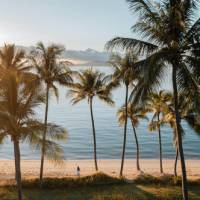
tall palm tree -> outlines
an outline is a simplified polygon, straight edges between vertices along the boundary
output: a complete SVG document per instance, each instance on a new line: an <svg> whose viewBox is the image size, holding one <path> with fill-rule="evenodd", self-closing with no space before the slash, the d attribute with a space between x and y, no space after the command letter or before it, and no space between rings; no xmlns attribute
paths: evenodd
<svg viewBox="0 0 200 200"><path fill-rule="evenodd" d="M15 169L17 186L18 188L18 199L22 199L21 180L20 159L20 155L19 142L22 132L23 134L24 127L19 126L28 126L30 125L29 121L24 121L29 119L32 114L32 108L36 106L42 99L41 93L37 97L33 95L36 89L37 91L37 87L32 87L32 90L29 90L32 83L36 80L36 76L29 72L30 68L27 64L26 56L24 51L16 48L14 44L5 44L3 48L0 51L0 94L1 94L0 98L1 104L0 108L1 118L1 123L0 127L1 131L1 142L9 135L14 145Z"/></svg>
<svg viewBox="0 0 200 200"><path fill-rule="evenodd" d="M195 88L195 94L199 96L199 93L197 85L193 79L191 72L192 68L199 72L198 64L200 52L199 45L200 19L194 22L195 16L197 9L197 4L198 0L163 0L159 1L137 0L127 0L128 1L131 11L140 15L136 23L132 28L132 30L138 33L141 37L146 39L145 41L140 39L117 37L109 41L106 46L109 50L115 47L121 47L125 50L131 50L146 56L143 60L139 62L141 69L144 73L143 82L138 85L138 90L141 95L145 95L150 91L161 83L165 74L167 73L167 68L171 67L172 71L172 79L174 102L177 130L178 149L181 163L182 179L182 191L184 200L188 200L188 193L186 169L183 149L180 122L180 118L178 104L178 93L181 88ZM188 96L191 95L191 90L187 90Z"/></svg>
<svg viewBox="0 0 200 200"><path fill-rule="evenodd" d="M0 135L1 141L10 136L12 142L14 146L15 168L15 175L17 183L18 191L18 199L21 200L22 198L21 171L20 160L21 160L20 149L20 142L24 142L29 143L31 147L38 148L42 148L43 140L42 141L43 132L45 128L43 124L36 119L35 108L43 103L45 99L44 93L42 92L42 88L38 87L33 87L33 82L34 81L30 80L31 83L27 83L27 78L24 82L24 74L20 74L16 71L12 70L6 70L6 76L2 77L0 88L0 119ZM47 129L47 138L45 142L46 148L45 154L49 159L53 159L55 161L59 161L64 158L62 147L54 141L62 141L66 139L66 131L61 127L57 125L53 124L48 124Z"/></svg>
<svg viewBox="0 0 200 200"><path fill-rule="evenodd" d="M172 128L173 132L173 144L175 148L176 152L175 154L174 171L174 175L176 178L177 174L177 164L179 156L178 147L177 133L175 112L173 101L173 96L171 96L169 103L165 108L163 111L163 117L161 121L161 124L167 124ZM179 111L181 120L184 119L188 112L189 105L188 104L187 99L188 99L186 95L184 93L180 93L182 94L179 94ZM184 130L181 124L181 128L182 138L184 135Z"/></svg>
<svg viewBox="0 0 200 200"><path fill-rule="evenodd" d="M146 114L149 110L147 108L143 107L138 107L131 103L129 103L128 106L127 111L128 109L128 117L130 120L132 125L134 136L135 141L136 145L136 153L137 151L136 158L136 167L139 172L141 170L139 161L140 159L140 150L139 145L138 138L136 130L136 127L139 125L140 119L144 119L148 120ZM125 106L122 106L118 111L118 120L120 125L124 124L125 123L126 115L126 110Z"/></svg>
<svg viewBox="0 0 200 200"><path fill-rule="evenodd" d="M111 97L111 93L109 87L108 89L107 77L102 73L98 71L95 71L91 68L77 73L75 77L75 82L70 85L70 89L71 88L68 92L67 96L71 98L72 103L75 104L85 99L87 99L88 102L90 107L90 111L92 124L93 137L94 153L94 158L95 168L97 172L98 170L97 158L96 149L96 134L94 121L93 110L93 103L94 97L98 97L101 101L103 101L108 104L113 105L114 103Z"/></svg>
<svg viewBox="0 0 200 200"><path fill-rule="evenodd" d="M0 90L1 95L0 98L0 130L1 138L6 138L4 137L10 136L12 142L14 146L15 168L15 175L17 184L18 194L18 199L22 200L22 191L21 178L20 155L20 141L24 140L28 134L41 130L41 126L38 126L39 122L35 118L35 113L34 109L43 101L43 94L41 93L41 89L37 89L33 87L31 89L29 84L24 81L24 77L15 70L6 70L6 75L1 79Z"/></svg>
<svg viewBox="0 0 200 200"><path fill-rule="evenodd" d="M122 83L125 85L125 104L124 102L125 109L125 113L124 130L124 134L123 145L121 162L120 175L121 177L123 174L124 160L125 156L126 144L127 126L128 110L128 105L129 87L132 85L136 82L138 81L138 75L137 71L134 67L134 65L137 61L137 56L136 56L132 53L127 53L124 58L118 55L113 55L110 59L109 63L114 67L114 72L112 76L113 82L119 83L119 86L121 82Z"/></svg>
<svg viewBox="0 0 200 200"><path fill-rule="evenodd" d="M164 112L167 108L168 109L169 104L171 101L172 97L171 93L162 90L158 92L160 93L151 93L149 97L148 106L151 107L151 112L153 112L153 114L151 122L149 123L149 127L150 131L158 130L159 147L160 163L160 173L163 173L162 153L162 145L161 128L160 129L161 122L161 118L164 114Z"/></svg>
<svg viewBox="0 0 200 200"><path fill-rule="evenodd" d="M176 121L175 117L174 108L173 110L169 109L168 111L164 112L164 115L161 121L161 124L169 124L173 131L173 143L175 147L176 151L175 155L174 170L174 175L176 178L177 174L177 166L178 156L179 158L178 153L177 140L176 125Z"/></svg>
<svg viewBox="0 0 200 200"><path fill-rule="evenodd" d="M64 47L57 45L53 44L47 47L44 46L40 41L37 45L36 50L33 51L30 56L33 66L35 69L41 83L45 84L46 90L45 114L44 121L44 125L47 126L48 121L49 99L50 90L54 90L53 91L57 99L59 95L58 90L56 83L63 85L67 85L72 82L72 71L67 67L70 63L67 61L61 61L60 57L64 50ZM44 130L43 139L43 143L41 151L41 156L40 177L40 186L42 186L43 176L44 161L45 153L45 144L47 128Z"/></svg>

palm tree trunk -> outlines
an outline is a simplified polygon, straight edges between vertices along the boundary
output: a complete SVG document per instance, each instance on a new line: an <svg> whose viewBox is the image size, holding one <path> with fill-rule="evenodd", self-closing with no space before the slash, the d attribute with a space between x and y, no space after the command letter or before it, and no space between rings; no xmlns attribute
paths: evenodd
<svg viewBox="0 0 200 200"><path fill-rule="evenodd" d="M13 140L14 145L14 149L15 163L15 174L17 185L18 196L18 200L22 200L22 190L21 175L20 159L20 154L19 141L16 139Z"/></svg>
<svg viewBox="0 0 200 200"><path fill-rule="evenodd" d="M49 87L47 83L46 88L46 100L45 115L44 123L45 129L44 127L44 132L42 140L43 140L42 142L41 157L40 175L40 187L42 187L43 175L44 164L45 148L46 135L47 127L48 112L49 102Z"/></svg>
<svg viewBox="0 0 200 200"><path fill-rule="evenodd" d="M159 143L159 150L160 164L160 173L163 173L163 169L162 156L162 144L161 133L160 126L158 123L158 129ZM160 119L160 115L159 112L157 116L158 122L159 124Z"/></svg>
<svg viewBox="0 0 200 200"><path fill-rule="evenodd" d="M98 171L97 159L96 146L96 134L94 120L93 113L92 98L89 99L90 107L91 119L92 123L93 137L94 152L94 156L95 170Z"/></svg>
<svg viewBox="0 0 200 200"><path fill-rule="evenodd" d="M178 106L178 93L177 89L176 74L176 68L178 64L176 63L173 64L172 75L173 88L174 98L174 104L175 110L176 124L177 132L176 130L177 135L178 149L181 163L182 179L182 188L183 200L188 200L188 193L187 178L185 162L183 149L182 142L182 137L180 125L180 118Z"/></svg>
<svg viewBox="0 0 200 200"><path fill-rule="evenodd" d="M174 176L177 177L177 168L178 154L178 148L176 146L176 153L174 165Z"/></svg>
<svg viewBox="0 0 200 200"><path fill-rule="evenodd" d="M121 162L120 175L121 177L123 173L124 161L125 155L126 143L127 127L128 110L127 105L128 107L128 86L126 83L126 87L125 102L125 118L124 129L124 133L123 148Z"/></svg>
<svg viewBox="0 0 200 200"><path fill-rule="evenodd" d="M140 152L139 151L139 143L138 142L136 130L132 121L132 125L135 139L136 145L136 149L137 153L136 156L137 154L136 159L136 166L138 171L140 171L139 157Z"/></svg>

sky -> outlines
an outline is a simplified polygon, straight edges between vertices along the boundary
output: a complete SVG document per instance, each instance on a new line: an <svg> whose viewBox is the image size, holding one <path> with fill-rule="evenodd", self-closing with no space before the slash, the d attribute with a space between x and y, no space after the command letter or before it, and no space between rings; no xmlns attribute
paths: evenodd
<svg viewBox="0 0 200 200"><path fill-rule="evenodd" d="M106 42L110 39L116 36L121 36L128 37L133 36L130 30L135 21L135 16L129 11L128 6L125 0L0 0L0 44L1 46L6 42L14 43L18 45L30 46L35 45L38 41L42 41L47 44L54 42L65 45L66 49L84 50L90 48L97 50L102 51Z"/></svg>

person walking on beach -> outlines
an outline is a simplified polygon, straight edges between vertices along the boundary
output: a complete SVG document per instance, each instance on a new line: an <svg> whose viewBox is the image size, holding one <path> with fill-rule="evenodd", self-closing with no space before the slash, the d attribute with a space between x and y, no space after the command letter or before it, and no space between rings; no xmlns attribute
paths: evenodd
<svg viewBox="0 0 200 200"><path fill-rule="evenodd" d="M81 167L77 166L77 176L80 177L80 168Z"/></svg>

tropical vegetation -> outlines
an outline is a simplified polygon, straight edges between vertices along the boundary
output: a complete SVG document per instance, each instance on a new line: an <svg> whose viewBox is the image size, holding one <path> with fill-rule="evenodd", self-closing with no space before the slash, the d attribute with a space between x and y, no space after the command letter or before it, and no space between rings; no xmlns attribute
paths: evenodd
<svg viewBox="0 0 200 200"><path fill-rule="evenodd" d="M38 76L30 71L31 67L27 64L29 63L23 50L19 50L13 45L9 44L5 44L0 53L0 65L1 69L0 86L0 102L1 100L0 113L1 122L0 126L1 138L1 143L3 143L6 138L10 138L12 142L14 147L15 169L15 175L17 184L18 192L18 199L21 200L22 198L21 169L20 162L21 158L20 149L20 143L24 142L28 142L32 148L42 148L43 141L41 137L42 132L47 128L48 137L46 141L45 140L46 150L45 155L49 158L53 159L57 161L64 158L61 146L55 142L66 139L66 133L65 129L55 124L47 124L46 128L37 118L35 109L43 103L45 102L45 96L41 87L38 83Z"/></svg>
<svg viewBox="0 0 200 200"><path fill-rule="evenodd" d="M141 78L141 82L135 91L137 99L144 100L146 95L147 95L154 89L160 85L164 78L164 73L165 75L170 68L172 72L172 79L176 124L177 144L181 163L182 175L182 179L183 199L188 200L188 193L186 169L183 149L181 127L181 123L179 111L178 95L180 91L185 91L188 97L195 95L195 100L192 105L197 107L197 103L199 99L199 94L198 83L194 80L198 76L199 54L199 18L194 22L198 1L184 0L164 0L158 1L136 0L128 0L131 12L138 13L139 17L136 23L132 27L132 31L139 33L144 40L132 38L116 37L110 40L106 45L108 49L112 49L116 47L120 47L124 50L128 51L132 51L145 57L143 60L139 61L137 66L143 74ZM196 76L192 76L194 71Z"/></svg>
<svg viewBox="0 0 200 200"><path fill-rule="evenodd" d="M175 199L178 190L178 199L181 195L179 188L171 188L180 184L177 172L177 163L180 158L182 195L183 200L188 200L190 195L198 200L199 191L188 185L183 144L185 131L182 125L183 120L200 136L200 93L199 89L200 83L200 19L196 19L197 6L198 0L162 0L158 1L142 0L127 0L131 11L138 14L138 19L132 27L133 32L139 34L142 39L116 37L107 42L106 49L111 50L121 50L118 54L114 54L110 57L109 64L112 70L112 74L105 74L91 67L84 70L73 71L69 61L62 59L63 46L55 44L46 46L40 41L30 54L12 44L5 44L0 50L0 143L2 144L9 138L13 144L15 167L15 179L17 187L17 196L19 200L23 199L22 188L21 163L21 143L28 143L31 148L38 149L41 154L39 179L35 182L45 187L45 183L51 185L51 181L43 180L45 158L61 163L65 158L61 143L67 141L68 133L64 128L55 123L49 122L48 115L50 107L50 96L52 92L58 100L59 94L58 86L63 85L67 90L67 95L73 105L83 100L88 102L91 119L95 170L99 170L97 155L98 145L94 116L98 114L94 110L94 102L96 98L111 106L115 103L112 97L113 90L121 86L124 90L123 98L125 103L117 111L119 125L123 125L123 136L121 162L119 175L121 179L117 179L100 175L85 178L82 185L82 179L76 179L79 185L91 186L94 182L89 182L96 180L102 182L106 180L118 185L112 190L121 192L119 197L111 192L110 199L126 199L123 189L129 194L134 190L145 198L154 199ZM131 122L135 143L131 145L136 147L136 169L141 172L140 159L140 154L142 147L139 142L137 128L142 120L146 120L145 122L150 131L158 131L158 138L160 169L160 173L164 174L163 157L162 127L169 124L172 130L175 151L174 174L174 181L178 180L178 184L170 187L170 196L166 197L166 188L161 187L165 194L157 195L158 189L154 184L164 184L159 180L153 180L145 175L144 181L150 180L150 186L126 184L123 178L123 172L125 159L128 127L128 121ZM171 76L172 91L163 90L161 86L167 75ZM44 122L38 119L36 110L42 105L44 109ZM63 186L62 180L57 180L58 185ZM98 199L107 199L104 194ZM188 192L188 188L192 190L195 194ZM100 184L98 188L105 189ZM134 198L130 194L127 198ZM74 183L74 179L69 183ZM138 184L137 179L134 184ZM172 179L168 180L171 184Z"/></svg>

